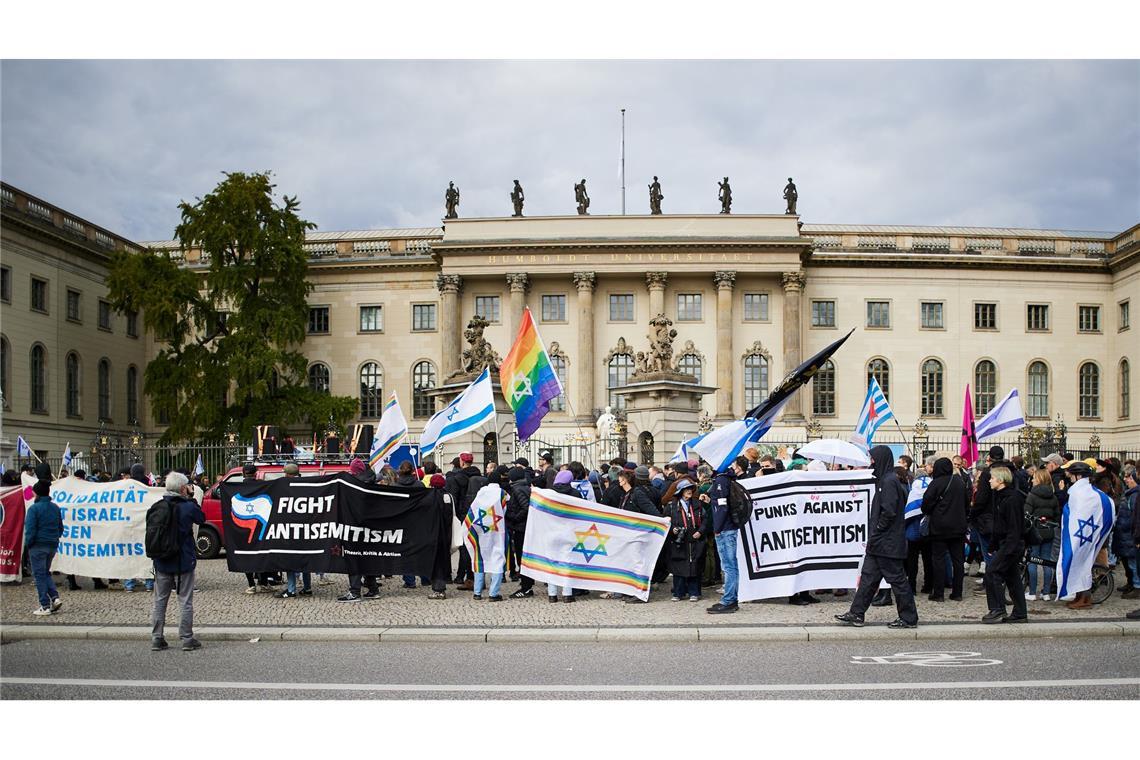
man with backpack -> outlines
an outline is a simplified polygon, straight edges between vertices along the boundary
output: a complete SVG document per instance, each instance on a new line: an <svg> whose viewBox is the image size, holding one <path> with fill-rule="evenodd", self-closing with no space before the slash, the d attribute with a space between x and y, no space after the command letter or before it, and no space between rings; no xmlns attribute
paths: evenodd
<svg viewBox="0 0 1140 760"><path fill-rule="evenodd" d="M193 635L193 593L195 580L196 558L193 526L206 524L203 510L191 497L193 491L185 474L171 471L165 481L166 492L162 499L150 507L146 516L145 550L147 555L154 560L155 594L152 616L152 651L160 651L169 648L163 634L168 600L173 590L177 594L181 609L179 631L183 651L192 651L200 648L201 644Z"/></svg>
<svg viewBox="0 0 1140 760"><path fill-rule="evenodd" d="M717 475L709 492L709 498L713 513L713 530L724 579L724 590L721 600L707 609L708 614L728 614L738 611L738 588L737 544L740 524L733 515L740 514L740 509L732 510L733 503L740 507L742 487L736 483L736 479L744 476L749 466L748 460L743 456L737 456L726 471Z"/></svg>

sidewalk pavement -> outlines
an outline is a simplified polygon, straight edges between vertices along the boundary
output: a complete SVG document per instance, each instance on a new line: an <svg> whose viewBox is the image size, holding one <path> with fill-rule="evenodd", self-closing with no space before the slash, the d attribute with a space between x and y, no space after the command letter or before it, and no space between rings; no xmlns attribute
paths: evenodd
<svg viewBox="0 0 1140 760"><path fill-rule="evenodd" d="M375 641L420 640L541 641L665 640L695 641L732 640L815 640L884 637L906 639L954 636L978 636L1137 635L1140 625L1124 619L1125 612L1140 607L1139 601L1114 598L1088 610L1074 611L1057 602L1029 602L1030 623L1023 625L980 625L986 606L984 597L972 594L976 578L967 578L966 598L960 602L933 603L919 596L920 628L893 632L884 626L896 617L894 608L870 608L865 629L834 626L833 615L847 611L851 598L821 594L822 603L798 608L781 599L741 604L739 613L709 616L704 609L719 599L711 588L700 602L670 602L668 583L655 587L649 605L600 599L595 591L571 605L548 603L544 585L536 584L534 597L493 603L476 600L448 585L446 600L429 600L427 588L403 589L400 577L384 579L379 600L347 604L334 601L346 588L346 577L330 575L333 585L314 585L314 596L286 600L274 598L270 593L245 594L245 576L227 571L224 559L200 562L194 599L196 631L201 631L203 640L236 639L345 640L352 636ZM0 614L4 639L52 636L71 638L133 638L147 635L153 596L141 589L129 594L120 588L93 592L89 578L80 578L83 591L67 591L64 576L56 576L64 608L48 618L31 615L37 604L33 581L0 587ZM177 627L177 603L168 607L168 624ZM517 589L518 583L504 582L504 597ZM1123 585L1122 571L1118 570L1118 587Z"/></svg>

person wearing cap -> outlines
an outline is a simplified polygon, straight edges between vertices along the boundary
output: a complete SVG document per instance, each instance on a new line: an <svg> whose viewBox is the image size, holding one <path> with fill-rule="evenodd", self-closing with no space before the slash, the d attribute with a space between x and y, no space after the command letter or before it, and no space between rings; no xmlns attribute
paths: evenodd
<svg viewBox="0 0 1140 760"><path fill-rule="evenodd" d="M37 616L51 615L63 606L51 575L51 567L63 530L62 510L50 498L51 484L47 479L40 479L33 486L34 501L29 507L25 516L24 537L40 606L32 613Z"/></svg>
<svg viewBox="0 0 1140 760"><path fill-rule="evenodd" d="M557 473L554 479L553 490L561 494L568 495L581 498L577 491L571 484L573 478L570 470L562 470ZM560 586L549 582L547 586L549 603L557 603L560 591L564 603L575 603L574 589L569 585Z"/></svg>
<svg viewBox="0 0 1140 760"><path fill-rule="evenodd" d="M533 486L550 489L553 488L554 480L558 470L554 467L553 460L553 456L550 451L544 450L539 453L538 464L538 469L535 473L532 483Z"/></svg>
<svg viewBox="0 0 1140 760"><path fill-rule="evenodd" d="M1059 508L1063 508L1067 500L1067 492L1068 480L1063 470L1061 469L1065 462L1064 458L1057 452L1053 452L1041 460L1045 467L1051 478L1055 494L1057 498Z"/></svg>
<svg viewBox="0 0 1140 760"><path fill-rule="evenodd" d="M709 497L704 495L705 503L696 497L696 484L686 476L676 481L674 490L676 497L667 504L666 514L672 521L668 540L669 552L668 568L673 577L672 601L680 601L687 597L690 602L700 601L701 595L700 584L706 550L706 536L711 529L712 515L706 504Z"/></svg>

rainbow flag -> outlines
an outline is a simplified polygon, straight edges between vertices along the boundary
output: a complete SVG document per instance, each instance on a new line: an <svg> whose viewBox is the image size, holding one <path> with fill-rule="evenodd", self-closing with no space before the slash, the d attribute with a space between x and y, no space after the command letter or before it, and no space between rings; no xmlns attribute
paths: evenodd
<svg viewBox="0 0 1140 760"><path fill-rule="evenodd" d="M536 328L531 312L526 307L514 344L500 367L499 373L504 398L515 414L517 430L520 442L528 439L540 426L542 418L548 413L550 401L562 394L563 389Z"/></svg>
<svg viewBox="0 0 1140 760"><path fill-rule="evenodd" d="M464 541L470 554L473 573L503 573L509 559L509 544L505 519L507 496L498 484L489 484L479 490L467 512L464 522Z"/></svg>
<svg viewBox="0 0 1140 760"><path fill-rule="evenodd" d="M540 582L572 587L629 594L648 600L651 578L657 558L665 541L670 522L667 518L658 518L616 509L550 490L532 488L520 567L521 572Z"/></svg>
<svg viewBox="0 0 1140 760"><path fill-rule="evenodd" d="M374 436L369 458L369 466L378 474L391 455L408 433L408 426L399 404L397 394L393 391L390 399L383 409L378 428Z"/></svg>

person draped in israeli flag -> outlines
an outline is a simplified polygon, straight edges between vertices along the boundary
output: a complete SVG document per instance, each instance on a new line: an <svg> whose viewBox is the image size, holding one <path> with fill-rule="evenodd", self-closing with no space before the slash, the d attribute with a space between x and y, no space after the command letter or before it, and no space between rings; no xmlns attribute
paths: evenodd
<svg viewBox="0 0 1140 760"><path fill-rule="evenodd" d="M1060 554L1056 569L1057 600L1075 598L1068 606L1077 609L1093 606L1088 594L1081 594L1092 588L1092 569L1098 553L1110 536L1115 517L1113 501L1108 495L1093 486L1089 479L1093 470L1084 462L1077 459L1064 467L1073 484L1067 489L1068 499L1062 511L1060 530Z"/></svg>
<svg viewBox="0 0 1140 760"><path fill-rule="evenodd" d="M494 396L489 371L486 367L481 374L454 400L432 417L425 427L420 439L420 457L426 457L432 454L437 446L468 431L474 430L495 416Z"/></svg>

